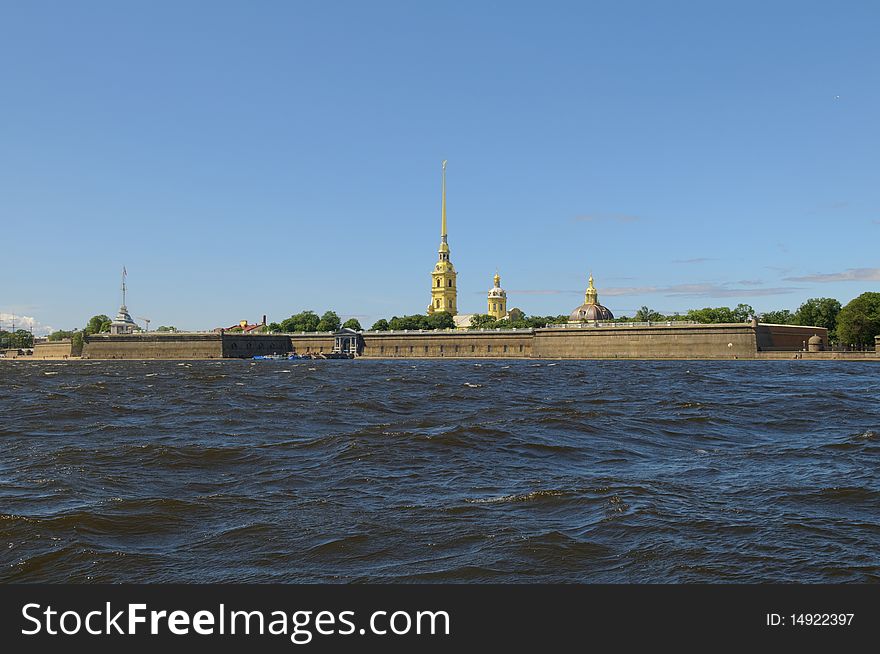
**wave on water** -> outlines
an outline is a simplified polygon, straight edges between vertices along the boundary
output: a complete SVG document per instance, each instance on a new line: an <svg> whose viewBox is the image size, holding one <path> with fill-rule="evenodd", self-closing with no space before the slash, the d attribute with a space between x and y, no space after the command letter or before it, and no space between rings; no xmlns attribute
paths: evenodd
<svg viewBox="0 0 880 654"><path fill-rule="evenodd" d="M6 367L0 403L0 545L0 581L161 582L183 581L362 582L863 582L880 580L880 476L875 474L880 446L880 409L871 382L876 368L851 362L823 362L822 366L780 365L776 362L487 360L310 362L268 366L252 361L48 362Z"/></svg>

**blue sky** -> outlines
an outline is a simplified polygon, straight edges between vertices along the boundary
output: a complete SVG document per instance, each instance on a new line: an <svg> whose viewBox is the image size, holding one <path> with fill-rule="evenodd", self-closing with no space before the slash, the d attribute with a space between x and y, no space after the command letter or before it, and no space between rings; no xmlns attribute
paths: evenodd
<svg viewBox="0 0 880 654"><path fill-rule="evenodd" d="M459 277L459 308L482 312L496 267L513 305L535 315L566 313L580 303L591 269L603 303L620 316L645 305L666 312L746 302L758 309L795 308L807 297L832 296L846 302L865 290L878 290L880 106L880 4L865 2L447 2L0 2L0 212L4 276L0 312L29 316L40 330L81 326L94 313L116 313L120 268L127 266L131 314L182 328L207 329L265 315L275 321L303 309L336 311L370 325L376 318L425 311L439 238L440 161L448 158L449 243Z"/></svg>

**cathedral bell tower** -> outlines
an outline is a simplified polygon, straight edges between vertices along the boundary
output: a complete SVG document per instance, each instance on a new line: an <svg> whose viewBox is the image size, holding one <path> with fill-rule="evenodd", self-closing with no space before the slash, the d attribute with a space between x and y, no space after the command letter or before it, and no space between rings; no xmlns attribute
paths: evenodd
<svg viewBox="0 0 880 654"><path fill-rule="evenodd" d="M456 273L450 259L450 252L447 239L446 214L446 168L447 162L445 159L442 163L441 208L441 243L438 251L439 258L431 274L431 301L427 310L428 315L438 312L445 311L454 316L457 312L456 300L457 296L456 279Z"/></svg>
<svg viewBox="0 0 880 654"><path fill-rule="evenodd" d="M487 314L492 316L497 319L502 319L507 317L507 296L506 291L500 287L500 275L496 272L494 279L494 286L488 291L488 299Z"/></svg>

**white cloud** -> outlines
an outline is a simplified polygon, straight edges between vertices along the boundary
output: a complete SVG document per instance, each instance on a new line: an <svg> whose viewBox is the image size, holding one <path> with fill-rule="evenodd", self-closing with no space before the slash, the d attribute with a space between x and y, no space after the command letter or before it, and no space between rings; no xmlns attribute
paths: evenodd
<svg viewBox="0 0 880 654"><path fill-rule="evenodd" d="M5 312L0 312L0 328L11 332L14 325L15 330L24 329L33 332L34 335L41 336L46 335L56 330L50 325L42 323L32 316L22 315Z"/></svg>
<svg viewBox="0 0 880 654"><path fill-rule="evenodd" d="M880 268L858 268L834 273L827 273L785 278L787 281L824 283L846 281L880 281Z"/></svg>

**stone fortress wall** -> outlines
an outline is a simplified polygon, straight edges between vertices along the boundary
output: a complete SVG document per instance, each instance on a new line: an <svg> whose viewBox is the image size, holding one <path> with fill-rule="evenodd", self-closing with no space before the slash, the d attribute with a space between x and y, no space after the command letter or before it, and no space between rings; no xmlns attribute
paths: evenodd
<svg viewBox="0 0 880 654"><path fill-rule="evenodd" d="M531 356L534 342L534 331L529 329L517 330L454 331L427 331L365 332L363 336L364 344L363 356L377 358L414 357L489 358L527 358Z"/></svg>
<svg viewBox="0 0 880 654"><path fill-rule="evenodd" d="M73 355L71 339L62 339L64 340L38 342L34 344L32 359L52 359L67 358Z"/></svg>
<svg viewBox="0 0 880 654"><path fill-rule="evenodd" d="M216 359L223 358L222 336L218 333L168 333L151 332L120 335L98 334L86 335L82 355L82 359Z"/></svg>
<svg viewBox="0 0 880 654"><path fill-rule="evenodd" d="M755 329L750 324L703 325L677 324L673 322L655 326L631 327L615 325L597 328L579 327L560 329L536 329L534 356L542 358L752 358L757 353Z"/></svg>
<svg viewBox="0 0 880 654"><path fill-rule="evenodd" d="M362 332L363 356L369 358L555 358L588 359L605 358L700 359L755 358L764 353L801 351L810 337L819 336L827 345L827 331L823 328L764 325L750 323L699 325L672 322L652 325L607 324L602 326L576 325L555 328L508 330ZM201 333L150 333L115 335L103 334L87 336L82 358L95 359L187 359L248 358L262 354L282 354L292 351L302 354L329 354L334 348L334 334L328 333L270 334Z"/></svg>

